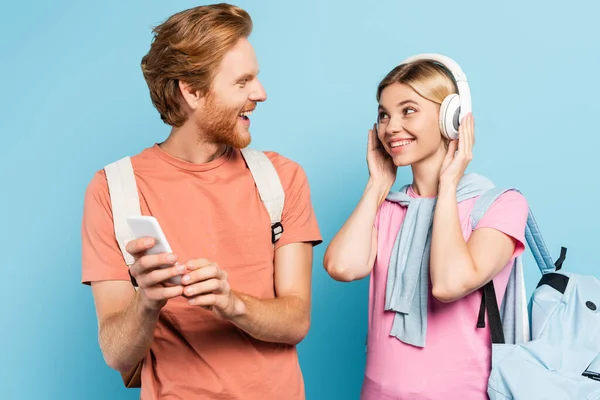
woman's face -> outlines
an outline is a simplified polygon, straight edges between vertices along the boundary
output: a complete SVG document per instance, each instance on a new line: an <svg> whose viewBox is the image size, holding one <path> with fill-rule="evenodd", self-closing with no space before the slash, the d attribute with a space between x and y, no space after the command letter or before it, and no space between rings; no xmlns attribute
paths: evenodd
<svg viewBox="0 0 600 400"><path fill-rule="evenodd" d="M407 166L421 161L440 151L440 149L445 147L445 141L441 134L439 126L439 105L422 97L406 84L394 83L383 89L380 97L378 113L378 137L387 152L392 158L396 166Z"/></svg>

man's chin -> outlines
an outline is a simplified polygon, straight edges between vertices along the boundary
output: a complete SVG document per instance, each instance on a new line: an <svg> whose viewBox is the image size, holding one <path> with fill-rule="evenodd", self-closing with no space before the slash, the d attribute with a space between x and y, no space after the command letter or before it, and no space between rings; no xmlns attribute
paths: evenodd
<svg viewBox="0 0 600 400"><path fill-rule="evenodd" d="M240 149L244 148L250 145L251 141L251 136L249 131L247 130L243 130L245 131L239 132L239 130L231 145L234 147Z"/></svg>
<svg viewBox="0 0 600 400"><path fill-rule="evenodd" d="M233 136L222 138L218 142L237 149L242 149L248 146L251 142L251 138L250 133L247 132Z"/></svg>

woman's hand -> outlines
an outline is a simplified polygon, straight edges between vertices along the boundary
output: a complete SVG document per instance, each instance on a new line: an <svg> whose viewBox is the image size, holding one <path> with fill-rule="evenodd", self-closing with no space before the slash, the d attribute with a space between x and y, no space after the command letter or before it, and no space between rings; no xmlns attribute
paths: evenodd
<svg viewBox="0 0 600 400"><path fill-rule="evenodd" d="M373 128L369 130L367 156L367 162L372 183L387 190L389 190L393 185L396 179L397 167L393 162L392 157L387 152L377 135L377 127L375 123Z"/></svg>
<svg viewBox="0 0 600 400"><path fill-rule="evenodd" d="M470 113L464 117L459 129L459 136L458 140L453 140L449 143L447 155L444 160L440 171L439 182L440 186L449 186L456 188L459 182L462 178L468 165L472 159L472 151L474 143L474 120L472 114Z"/></svg>

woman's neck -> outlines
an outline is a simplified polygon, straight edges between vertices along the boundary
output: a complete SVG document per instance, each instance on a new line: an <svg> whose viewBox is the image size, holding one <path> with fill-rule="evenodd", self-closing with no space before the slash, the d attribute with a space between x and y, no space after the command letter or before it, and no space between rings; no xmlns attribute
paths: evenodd
<svg viewBox="0 0 600 400"><path fill-rule="evenodd" d="M420 197L436 197L438 193L440 171L446 155L444 147L442 147L437 152L422 160L416 163L412 164L413 183L412 186L413 191Z"/></svg>

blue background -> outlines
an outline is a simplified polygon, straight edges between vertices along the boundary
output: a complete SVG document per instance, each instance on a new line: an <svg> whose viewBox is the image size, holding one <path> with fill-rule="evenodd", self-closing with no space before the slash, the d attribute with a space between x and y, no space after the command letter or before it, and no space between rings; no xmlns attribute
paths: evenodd
<svg viewBox="0 0 600 400"><path fill-rule="evenodd" d="M376 115L374 95L377 82L404 57L423 52L441 52L457 60L469 77L473 97L477 144L470 170L489 176L499 185L515 185L527 196L555 258L561 245L569 247L566 269L600 276L597 269L598 169L600 90L597 16L600 8L597 1L544 2L412 1L342 2L303 1L242 1L237 4L249 10L256 26L251 38L260 61L261 77L270 98L252 116L253 147L275 150L303 164L311 184L314 204L325 241L315 253L313 325L309 335L299 347L308 399L358 399L364 365L368 279L350 284L336 283L325 274L321 261L327 244L357 203L367 178L365 158L366 134ZM125 390L118 374L105 366L97 343L96 318L90 289L80 284L80 226L84 191L94 172L110 162L164 139L169 132L152 106L138 65L151 40L150 29L176 11L198 4L184 1L23 1L2 1L0 32L1 195L3 262L0 399L135 399L139 390ZM528 290L538 281L538 270L527 252ZM400 170L398 184L410 180L410 170Z"/></svg>

